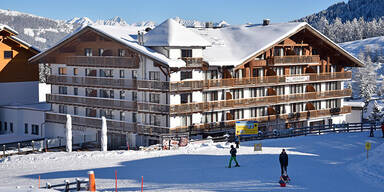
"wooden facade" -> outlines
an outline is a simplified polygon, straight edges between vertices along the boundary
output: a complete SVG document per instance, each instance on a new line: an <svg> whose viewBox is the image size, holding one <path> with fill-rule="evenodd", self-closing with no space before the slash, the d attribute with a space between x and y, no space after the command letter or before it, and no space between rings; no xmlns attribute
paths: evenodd
<svg viewBox="0 0 384 192"><path fill-rule="evenodd" d="M32 65L28 63L28 59L37 54L39 51L21 41L13 37L17 34L15 34L6 30L2 30L0 33L0 83L11 82L15 82L38 81L39 77L38 65Z"/></svg>

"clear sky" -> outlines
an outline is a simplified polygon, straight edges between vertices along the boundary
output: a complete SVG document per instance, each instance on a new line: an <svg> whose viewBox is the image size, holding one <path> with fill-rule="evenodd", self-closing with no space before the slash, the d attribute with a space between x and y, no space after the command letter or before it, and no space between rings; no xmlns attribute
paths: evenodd
<svg viewBox="0 0 384 192"><path fill-rule="evenodd" d="M241 24L249 22L254 23L261 23L263 18L269 18L273 22L286 22L306 16L324 9L335 3L343 1L344 0L12 0L8 3L3 3L0 8L14 10L54 19L70 19L74 17L88 17L93 20L102 19L108 19L118 15L129 23L131 23L150 20L159 23L168 18L178 16L185 19L191 19L203 21L212 21L216 22L224 20L231 24Z"/></svg>

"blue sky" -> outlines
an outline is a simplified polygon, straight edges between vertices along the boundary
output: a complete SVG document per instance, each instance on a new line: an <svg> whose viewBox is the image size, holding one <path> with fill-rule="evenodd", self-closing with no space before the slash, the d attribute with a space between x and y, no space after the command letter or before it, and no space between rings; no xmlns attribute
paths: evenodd
<svg viewBox="0 0 384 192"><path fill-rule="evenodd" d="M12 3L5 3L0 6L1 9L9 9L29 13L40 16L56 19L69 19L75 17L82 17L86 16L93 20L102 19L108 19L116 16L120 16L129 23L144 21L150 20L159 23L168 18L178 16L185 19L192 19L204 21L219 21L224 20L231 24L241 24L249 22L254 23L260 23L263 18L269 18L273 22L285 22L306 16L324 9L335 3L343 1L341 0L245 0L12 0Z"/></svg>

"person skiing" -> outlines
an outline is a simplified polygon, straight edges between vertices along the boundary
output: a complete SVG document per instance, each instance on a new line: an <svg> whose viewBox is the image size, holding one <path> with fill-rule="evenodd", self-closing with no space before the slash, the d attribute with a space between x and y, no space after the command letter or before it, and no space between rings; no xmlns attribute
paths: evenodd
<svg viewBox="0 0 384 192"><path fill-rule="evenodd" d="M286 149L282 149L282 151L280 155L279 156L279 160L281 168L281 175L284 175L284 173L287 173L288 160L288 156L285 150Z"/></svg>
<svg viewBox="0 0 384 192"><path fill-rule="evenodd" d="M232 160L234 160L236 164L235 167L240 167L240 166L237 161L236 158L236 154L237 152L236 147L235 149L233 145L231 145L231 149L230 151L231 157L230 159L228 168L231 168Z"/></svg>

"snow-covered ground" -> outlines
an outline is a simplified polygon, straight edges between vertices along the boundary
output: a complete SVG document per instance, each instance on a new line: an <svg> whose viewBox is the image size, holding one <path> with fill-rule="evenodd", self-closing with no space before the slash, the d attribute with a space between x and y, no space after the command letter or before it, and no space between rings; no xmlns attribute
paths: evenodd
<svg viewBox="0 0 384 192"><path fill-rule="evenodd" d="M55 152L27 155L13 156L0 160L0 176L1 180L0 191L35 191L38 184L38 177L41 176L41 186L48 182L55 184L63 183L66 178L73 182L77 177L86 179L88 170L95 171L97 190L102 191L114 191L114 183L115 171L117 171L118 183L118 191L140 191L141 175L144 179L144 191L241 191L362 191L369 192L384 191L384 138L380 138L382 133L377 131L374 138L368 137L369 132L317 135L259 141L243 142L238 152L238 160L241 166L240 168L224 168L228 165L230 144L225 143L199 142L180 149L168 151L121 151L99 152ZM278 180L280 172L278 156L282 148L288 149L289 161L288 172L293 182L285 188L279 187ZM371 141L372 148L366 161L365 141ZM259 152L253 152L253 143L263 143L263 150Z"/></svg>

